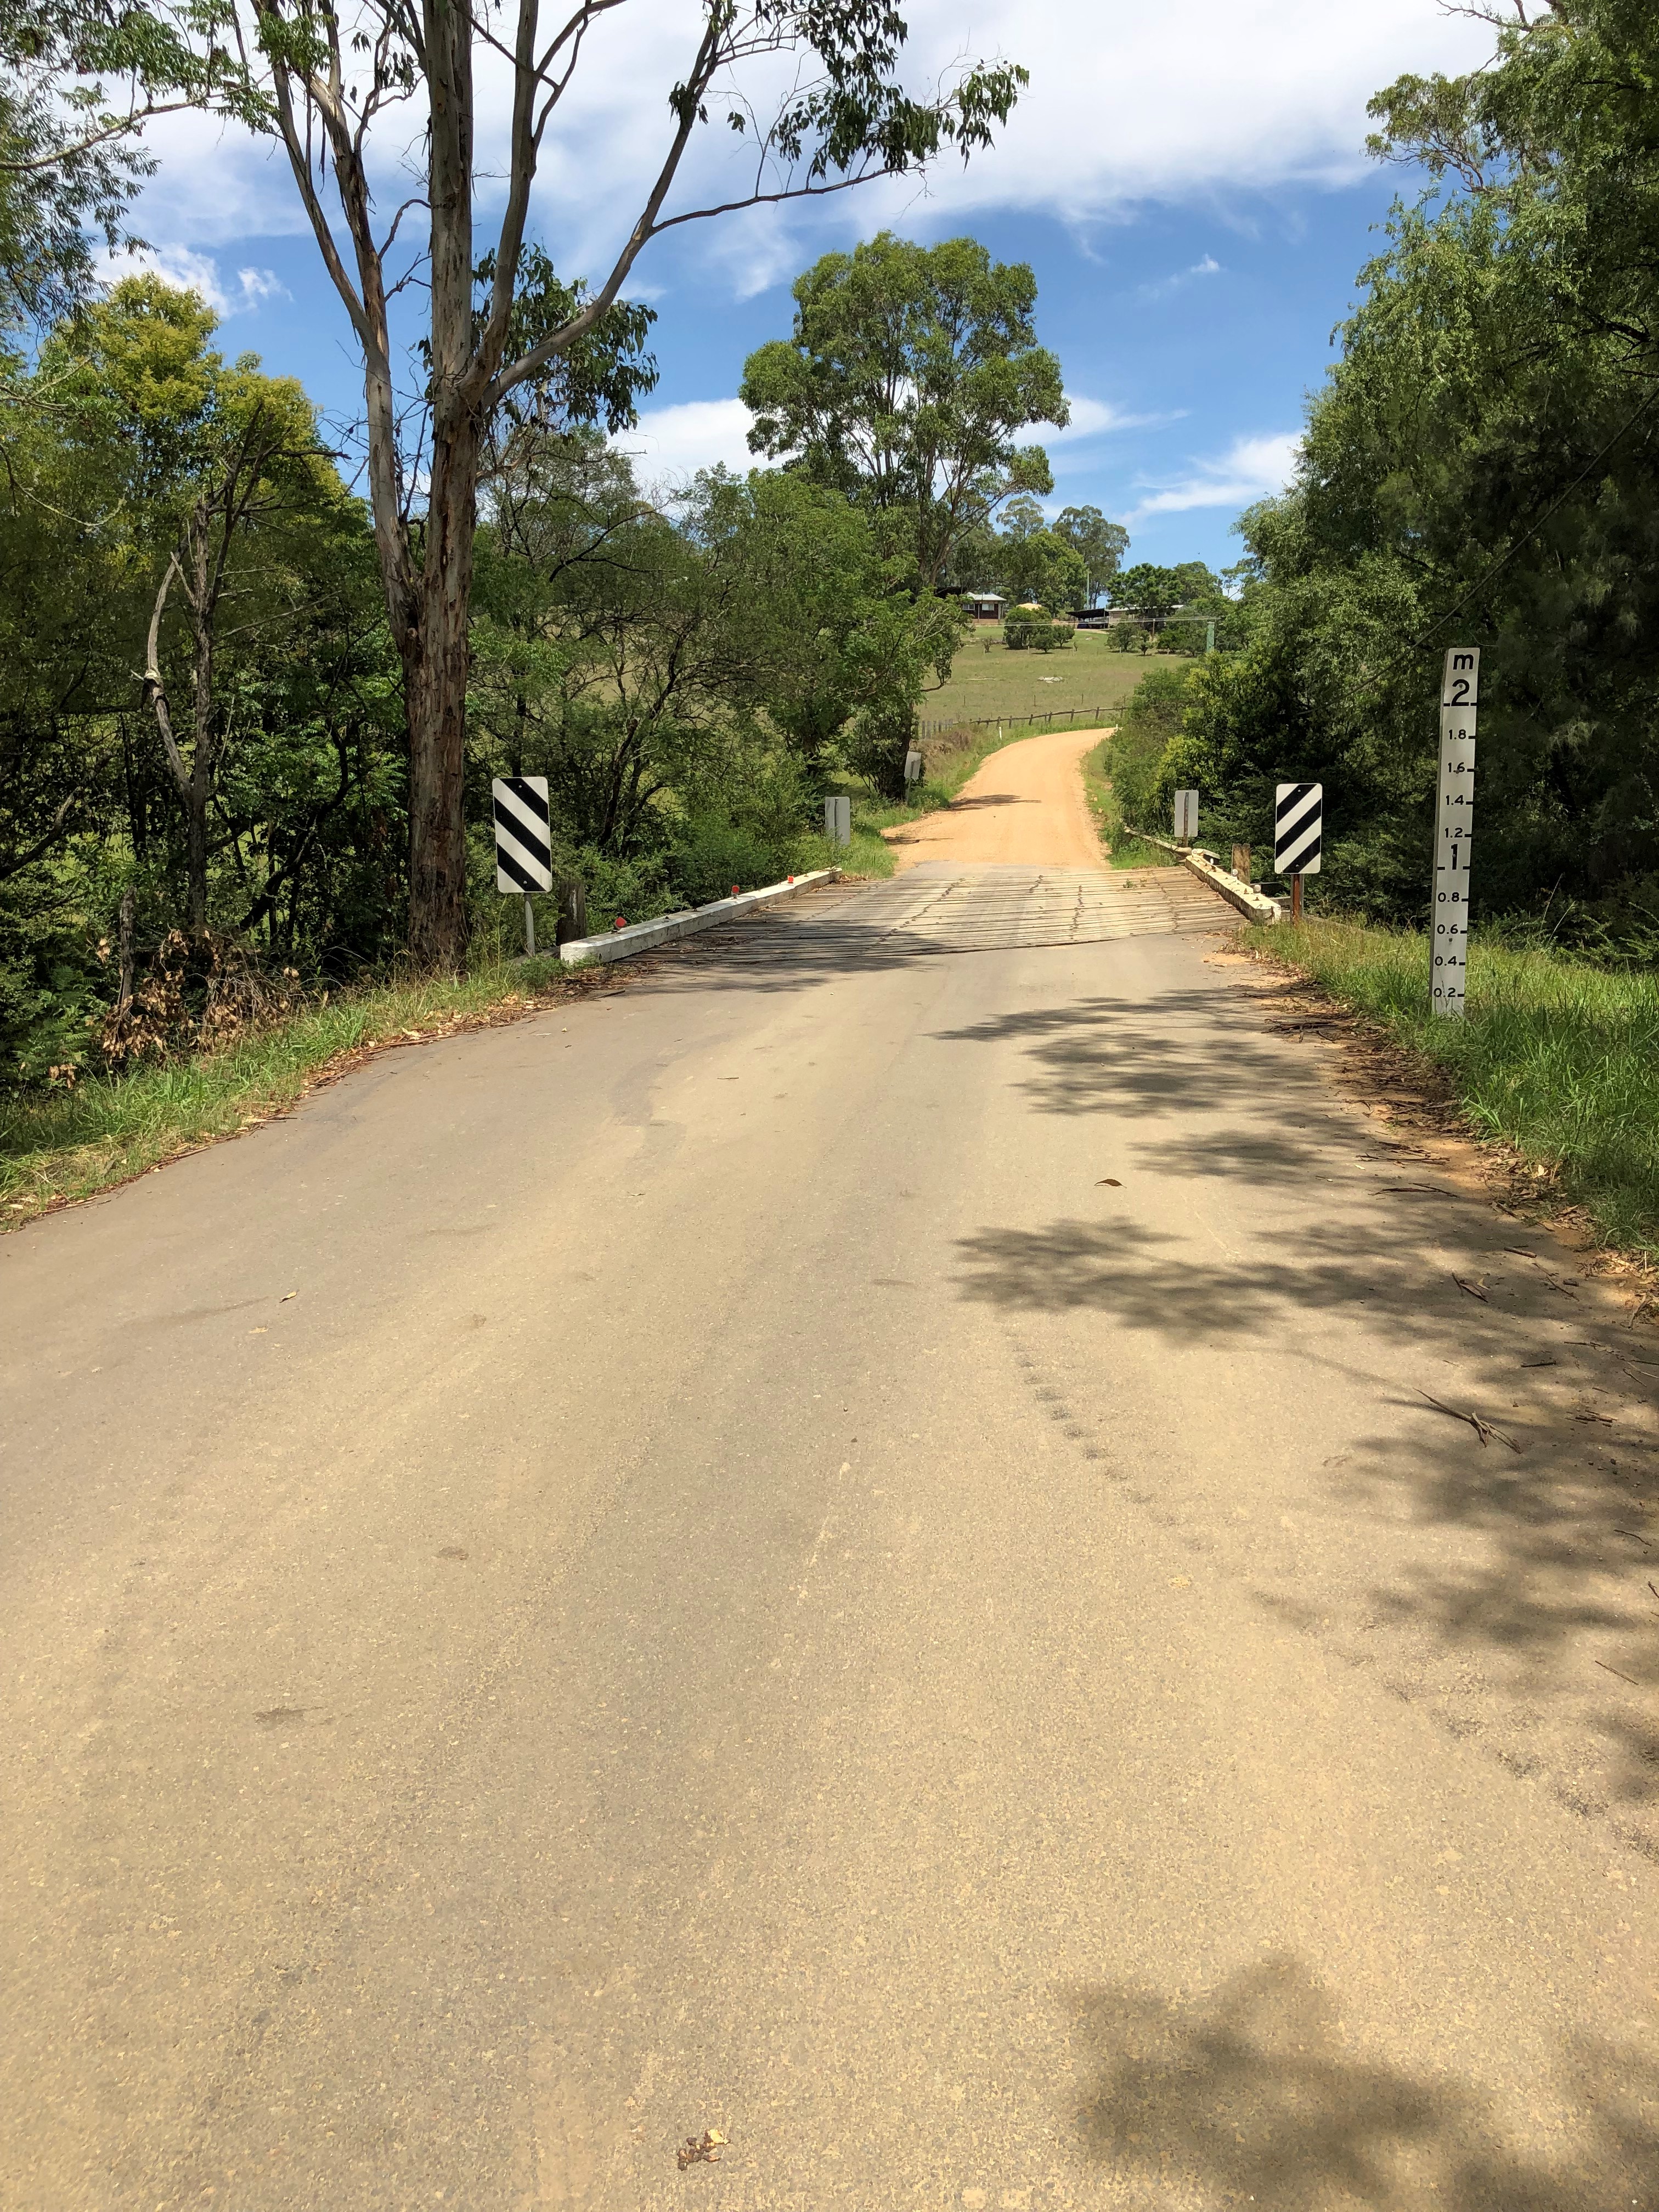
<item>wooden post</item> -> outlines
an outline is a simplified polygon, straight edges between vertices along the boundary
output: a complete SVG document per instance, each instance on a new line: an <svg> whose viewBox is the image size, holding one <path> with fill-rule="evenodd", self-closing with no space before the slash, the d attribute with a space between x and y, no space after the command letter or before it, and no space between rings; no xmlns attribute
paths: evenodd
<svg viewBox="0 0 1659 2212"><path fill-rule="evenodd" d="M558 915L556 933L557 944L585 939L588 933L587 909L584 885L574 876L566 878L560 885Z"/></svg>
<svg viewBox="0 0 1659 2212"><path fill-rule="evenodd" d="M1303 878L1299 872L1291 877L1291 918L1293 924L1299 923L1303 918Z"/></svg>

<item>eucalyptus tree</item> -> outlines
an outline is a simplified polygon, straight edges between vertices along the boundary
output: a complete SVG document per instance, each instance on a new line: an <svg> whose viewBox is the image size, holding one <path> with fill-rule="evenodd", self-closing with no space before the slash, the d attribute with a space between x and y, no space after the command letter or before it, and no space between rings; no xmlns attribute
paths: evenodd
<svg viewBox="0 0 1659 2212"><path fill-rule="evenodd" d="M793 336L761 347L746 361L741 396L755 416L750 449L802 470L882 515L892 551L904 543L922 589L938 588L957 544L986 528L1001 504L1017 495L1051 492L1053 478L1042 448L1019 443L1021 434L1044 422L1062 428L1070 419L1057 358L1035 342L1036 278L1027 264L994 263L983 245L966 237L925 248L884 232L848 253L826 253L796 281Z"/></svg>
<svg viewBox="0 0 1659 2212"><path fill-rule="evenodd" d="M1054 534L1083 560L1086 570L1088 602L1092 606L1119 569L1129 544L1129 533L1123 525L1109 521L1098 507L1086 505L1066 507L1051 526Z"/></svg>
<svg viewBox="0 0 1659 2212"><path fill-rule="evenodd" d="M368 0L344 17L326 0L252 0L244 55L260 84L319 252L354 331L363 372L369 498L392 634L404 668L410 750L410 945L424 964L455 964L465 953L465 722L476 505L487 439L498 409L514 394L541 394L580 419L568 368L585 346L637 361L637 327L621 317L622 290L644 248L668 231L745 208L814 198L927 164L949 145L964 155L985 145L1012 106L1024 72L1007 65L963 68L949 83L917 97L898 78L906 26L885 0L681 0L681 46L664 52L659 21L631 0L564 0L544 17L541 0L519 0L502 11L481 0ZM535 280L526 262L537 174L558 141L566 98L609 17L625 28L640 17L638 73L659 76L664 117L650 170L620 246L593 286ZM425 444L413 453L404 441L394 347L394 295L413 276L423 289ZM751 148L755 166L730 193L701 204L680 191L688 158L701 133L733 131ZM377 202L374 164L406 109L423 146L423 179L409 201L388 210ZM510 86L510 125L499 150L482 125L478 76L502 72ZM768 114L759 108L781 64L787 88ZM479 184L492 210L484 236Z"/></svg>

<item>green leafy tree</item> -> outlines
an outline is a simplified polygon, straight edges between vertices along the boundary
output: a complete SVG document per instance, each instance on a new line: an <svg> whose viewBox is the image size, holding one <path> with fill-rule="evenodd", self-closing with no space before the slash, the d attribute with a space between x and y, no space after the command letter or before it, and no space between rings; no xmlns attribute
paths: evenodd
<svg viewBox="0 0 1659 2212"><path fill-rule="evenodd" d="M58 319L86 294L94 275L94 238L112 247L130 240L124 218L131 195L156 165L143 142L144 126L156 117L188 106L209 107L252 122L258 109L230 42L233 18L229 9L211 4L101 6L90 0L0 0L0 320Z"/></svg>
<svg viewBox="0 0 1659 2212"><path fill-rule="evenodd" d="M1129 535L1125 526L1107 520L1100 509L1092 506L1066 507L1052 525L1054 534L1082 559L1085 566L1087 604L1093 607L1120 568L1129 544Z"/></svg>
<svg viewBox="0 0 1659 2212"><path fill-rule="evenodd" d="M195 914L272 963L338 975L385 955L403 892L404 762L397 690L363 515L314 452L271 504L275 453L232 538L213 617L211 691L203 809L206 889L191 860L191 809L139 681L159 584L176 553L191 573L189 528L196 500L216 487L221 432L252 425L263 401L305 432L311 418L293 387L261 376L252 356L229 365L214 351L212 318L199 302L146 277L52 334L21 385L0 495L0 1082L75 1069L97 1051L100 1028L169 937ZM174 734L189 786L203 757L196 739L195 641L174 575L158 637L158 667L178 711ZM201 962L191 954L188 1014L203 1017Z"/></svg>
<svg viewBox="0 0 1659 2212"><path fill-rule="evenodd" d="M1112 606L1132 610L1147 622L1156 625L1183 603L1182 577L1176 568L1149 563L1141 563L1113 575L1108 588Z"/></svg>
<svg viewBox="0 0 1659 2212"><path fill-rule="evenodd" d="M665 231L742 207L813 197L924 167L949 145L964 155L985 145L1012 106L1024 73L1010 66L966 67L930 97L910 94L898 75L906 27L891 9L860 0L705 0L690 58L663 67L664 114L657 165L618 252L593 289L538 284L525 259L533 188L592 27L617 0L586 0L554 24L544 24L539 0L517 0L506 23L483 7L412 15L396 0L373 0L347 17L323 0L258 0L251 21L267 109L331 281L347 313L363 364L368 493L391 633L403 666L410 747L410 948L422 964L453 964L464 958L468 933L465 727L475 527L492 425L505 402L541 390L572 420L625 418L637 382L600 383L588 408L559 368L592 342L625 362L631 327L615 319L623 287L646 246ZM418 451L404 443L391 302L416 267L426 304L422 379L428 409ZM756 161L744 184L715 204L687 204L679 185L690 149L711 124L747 140ZM392 222L375 207L376 155L387 132L406 143L411 104L426 169L419 196ZM482 125L474 89L478 63L510 82L505 146ZM756 106L785 55L787 88L768 118ZM491 238L479 236L480 162L488 173ZM419 478L424 492L414 515L409 488Z"/></svg>
<svg viewBox="0 0 1659 2212"><path fill-rule="evenodd" d="M1549 902L1553 927L1584 938L1644 931L1659 887L1659 597L1652 549L1659 541L1659 443L1653 428L1654 272L1645 230L1659 202L1659 136L1652 127L1659 27L1650 10L1608 0L1563 0L1547 13L1502 21L1492 65L1462 80L1405 78L1377 98L1378 151L1426 164L1436 181L1415 206L1395 208L1386 251L1363 273L1366 296L1344 330L1341 362L1310 412L1302 462L1290 493L1245 518L1255 571L1245 586L1249 642L1231 663L1197 672L1185 740L1202 750L1184 768L1209 777L1237 834L1259 836L1273 772L1322 774L1328 791L1327 896L1395 918L1423 912L1431 842L1438 657L1453 638L1483 647L1480 836L1473 882L1478 909L1522 912Z"/></svg>
<svg viewBox="0 0 1659 2212"><path fill-rule="evenodd" d="M1034 601L1056 611L1076 611L1086 605L1088 594L1088 570L1083 557L1055 532L1045 527L999 542L999 569L1006 588L1015 603Z"/></svg>
<svg viewBox="0 0 1659 2212"><path fill-rule="evenodd" d="M199 939L208 929L210 813L237 716L216 679L222 620L231 610L243 637L255 623L283 618L283 561L275 520L343 499L337 476L319 447L313 409L296 381L265 377L251 355L229 366L210 343L217 320L199 299L148 276L125 280L48 341L41 367L58 405L74 410L79 435L102 447L106 480L123 494L110 526L125 537L131 561L152 570L142 686L185 819L188 927ZM188 673L176 683L165 668L177 631Z"/></svg>
<svg viewBox="0 0 1659 2212"><path fill-rule="evenodd" d="M1019 444L1020 434L1042 422L1063 426L1069 417L1057 358L1035 342L1036 277L1026 264L995 263L979 242L963 238L923 248L884 232L848 253L827 253L796 281L794 335L763 346L748 358L739 393L755 416L751 450L788 463L881 517L885 551L908 554L921 588L938 588L954 548L1016 493L1048 493L1053 480L1042 447Z"/></svg>

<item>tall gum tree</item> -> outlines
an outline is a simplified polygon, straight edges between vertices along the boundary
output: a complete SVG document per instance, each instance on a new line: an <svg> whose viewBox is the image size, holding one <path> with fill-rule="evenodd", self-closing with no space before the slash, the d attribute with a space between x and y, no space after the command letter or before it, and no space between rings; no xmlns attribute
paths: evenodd
<svg viewBox="0 0 1659 2212"><path fill-rule="evenodd" d="M465 957L465 721L477 497L484 447L497 411L513 394L552 380L586 346L602 345L630 270L645 246L666 230L758 205L812 198L925 165L951 146L964 156L986 145L1012 106L1025 73L1012 64L969 65L921 98L905 90L897 74L907 26L886 0L684 0L684 58L678 76L665 65L660 153L626 238L600 282L565 293L565 313L526 313L523 283L534 180L595 30L641 0L567 0L544 19L541 0L495 8L454 0L367 0L345 21L321 0L252 0L242 58L262 87L320 253L354 330L363 362L369 499L390 624L404 674L410 754L410 951L422 966L457 966ZM411 492L419 474L401 441L390 301L409 272L399 231L411 217L427 231L418 276L430 300L424 349L430 444L418 513ZM425 189L389 214L378 208L370 168L377 123L411 102L424 128ZM718 125L745 139L755 160L732 198L680 207L676 189L697 135ZM511 75L511 119L504 160L480 156L475 62ZM782 59L795 64L790 88L767 117L756 104ZM476 188L486 167L496 215L483 255ZM660 48L654 34L640 58L644 69Z"/></svg>
<svg viewBox="0 0 1659 2212"><path fill-rule="evenodd" d="M1018 444L1019 434L1042 422L1064 428L1070 418L1057 357L1035 343L1036 276L1026 264L995 264L978 241L963 237L926 248L884 232L848 253L825 254L796 281L794 334L761 347L747 359L740 394L756 418L750 447L835 488L884 518L893 551L908 540L921 589L936 590L955 549L1012 495L1050 493L1054 480L1042 447Z"/></svg>

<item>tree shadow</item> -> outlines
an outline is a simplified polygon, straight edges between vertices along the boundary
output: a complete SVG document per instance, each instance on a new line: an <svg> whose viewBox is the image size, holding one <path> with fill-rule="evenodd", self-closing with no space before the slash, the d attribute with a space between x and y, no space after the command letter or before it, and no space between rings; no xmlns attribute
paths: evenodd
<svg viewBox="0 0 1659 2212"><path fill-rule="evenodd" d="M1512 1404L1538 1322L1556 1317L1546 1285L1523 1279L1504 1305L1469 1301L1450 1267L1431 1268L1415 1241L1385 1242L1339 1209L1328 1221L1296 1224L1292 1262L1282 1249L1224 1266L1195 1261L1187 1237L1123 1218L980 1230L958 1240L957 1295L1012 1315L1089 1312L1183 1353L1198 1347L1292 1346L1302 1377L1276 1415L1273 1442L1241 1430L1232 1448L1292 1468L1296 1506L1318 1527L1318 1562L1256 1553L1249 1567L1258 1601L1308 1627L1333 1610L1363 1627L1371 1656L1417 1693L1459 1700L1468 1669L1510 1701L1491 1747L1516 1772L1549 1764L1564 1800L1579 1811L1659 1807L1659 1731L1640 1720L1632 1704L1658 1687L1659 1533L1644 1526L1645 1494L1659 1477L1642 1437L1589 1426L1558 1400ZM1296 1443L1300 1405L1324 1380L1352 1390L1376 1417L1331 1464L1316 1465ZM1458 1229L1494 1248L1507 1229L1477 1200L1455 1196ZM1462 1373L1455 1385L1444 1380L1443 1349L1455 1336ZM1254 1166L1271 1184L1284 1164L1273 1152ZM1160 1472L1166 1510L1180 1499L1168 1468ZM1494 1425L1486 1440L1461 1415L1472 1410ZM1626 1838L1659 1856L1659 1834Z"/></svg>
<svg viewBox="0 0 1659 2212"><path fill-rule="evenodd" d="M1211 2000L1179 2005L1147 1990L1100 1985L1061 1991L1085 2078L1075 2110L1085 2157L1123 2184L1142 2176L1163 2189L1196 2188L1210 2201L1281 2212L1337 2212L1340 2207L1396 2212L1620 2212L1659 2202L1659 2141L1650 2116L1659 2098L1659 2074L1650 2060L1586 2039L1566 2056L1555 2091L1568 2124L1548 2131L1549 2150L1515 2142L1489 2100L1471 2086L1355 2057L1330 1996L1297 1960L1280 1956L1234 1976Z"/></svg>
<svg viewBox="0 0 1659 2212"><path fill-rule="evenodd" d="M1143 1002L1096 996L1060 1006L1021 1011L934 1034L939 1042L973 1044L1021 1044L1026 1047L1029 1072L1018 1086L1042 1113L1160 1115L1181 1107L1212 1113L1217 1103L1270 1081L1281 1092L1289 1072L1284 1050L1263 1034L1259 1017L1249 1003L1215 990L1185 988L1159 994L1154 1015Z"/></svg>

